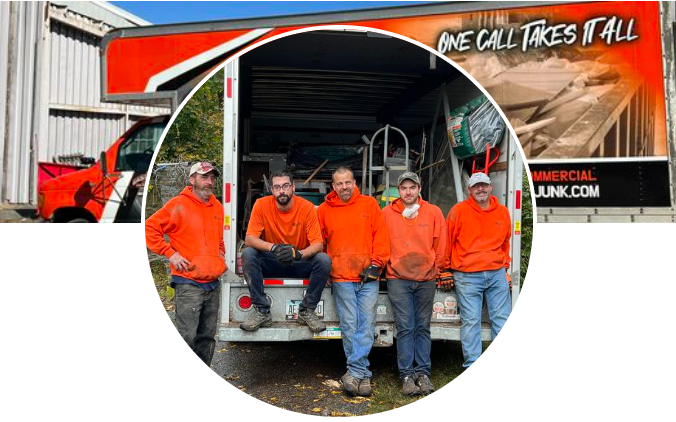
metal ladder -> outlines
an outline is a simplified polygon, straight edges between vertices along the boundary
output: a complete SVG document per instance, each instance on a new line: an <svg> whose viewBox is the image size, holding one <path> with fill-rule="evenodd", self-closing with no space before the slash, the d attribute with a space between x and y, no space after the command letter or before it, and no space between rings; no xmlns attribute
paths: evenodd
<svg viewBox="0 0 676 422"><path fill-rule="evenodd" d="M369 176L368 185L369 195L372 195L372 183L373 171L382 171L384 176L386 199L386 205L389 205L389 189L390 185L389 174L391 170L400 171L409 171L409 142L404 132L399 129L388 124L384 127L375 132L370 141L369 146L369 167L368 172ZM389 165L387 155L388 151L389 131L393 130L399 133L403 138L405 142L405 165ZM383 162L383 166L373 166L373 148L375 140L382 133L384 133Z"/></svg>

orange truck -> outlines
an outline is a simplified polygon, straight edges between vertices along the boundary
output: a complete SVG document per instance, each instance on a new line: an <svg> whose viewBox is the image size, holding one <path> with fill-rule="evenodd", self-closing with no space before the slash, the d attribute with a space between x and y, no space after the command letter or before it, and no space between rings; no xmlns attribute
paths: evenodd
<svg viewBox="0 0 676 422"><path fill-rule="evenodd" d="M63 223L128 222L140 222L142 197L147 173L156 146L169 120L168 115L143 119L135 124L105 151L101 153L99 161L91 167L59 176L40 183L38 194L38 213L41 218L49 221Z"/></svg>

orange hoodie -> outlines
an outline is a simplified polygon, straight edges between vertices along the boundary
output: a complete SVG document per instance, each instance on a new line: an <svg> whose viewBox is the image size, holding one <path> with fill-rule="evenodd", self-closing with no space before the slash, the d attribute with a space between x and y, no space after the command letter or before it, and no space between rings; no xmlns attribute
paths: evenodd
<svg viewBox="0 0 676 422"><path fill-rule="evenodd" d="M407 220L402 214L405 207L401 199L397 199L383 209L382 213L390 235L390 248L391 252L390 261L387 266L387 278L417 281L427 281L436 279L440 266L443 262L446 243L446 225L442 212L438 207L427 202L421 198L417 201L420 206L417 217Z"/></svg>
<svg viewBox="0 0 676 422"><path fill-rule="evenodd" d="M300 196L294 195L291 209L287 211L280 211L277 207L274 196L267 196L259 199L254 203L246 234L248 236L253 236L274 244L283 243L290 244L300 250L307 248L310 244L324 244L317 220L317 214L313 204Z"/></svg>
<svg viewBox="0 0 676 422"><path fill-rule="evenodd" d="M317 211L320 225L327 247L327 253L332 260L331 279L336 282L355 282L360 280L359 273L372 263L384 268L388 261L390 253L390 243L388 231L383 219L381 211L375 199L369 196L361 195L358 188L354 189L353 195L348 203L344 203L334 190L327 196L325 202L320 205Z"/></svg>
<svg viewBox="0 0 676 422"><path fill-rule="evenodd" d="M224 216L222 204L212 195L207 204L198 199L190 186L184 189L179 196L172 198L158 211L146 220L145 224L146 234L146 245L151 251L169 258L177 251L191 263L188 272L178 272L171 264L171 274L191 279L197 282L205 283L213 281L228 269L224 261L225 249L223 238L223 222ZM169 243L164 240L164 235L168 235Z"/></svg>
<svg viewBox="0 0 676 422"><path fill-rule="evenodd" d="M496 197L491 196L488 210L482 210L472 197L454 206L449 213L447 220L448 235L447 240L445 267L450 263L452 269L464 272L473 272L495 270L503 267L508 270L510 262L509 247L511 231L511 221L507 208L499 203Z"/></svg>

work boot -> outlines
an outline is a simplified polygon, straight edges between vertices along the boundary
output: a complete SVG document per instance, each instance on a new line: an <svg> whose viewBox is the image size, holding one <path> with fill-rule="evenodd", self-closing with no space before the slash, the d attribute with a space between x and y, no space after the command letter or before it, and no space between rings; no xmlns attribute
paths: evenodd
<svg viewBox="0 0 676 422"><path fill-rule="evenodd" d="M359 385L359 380L348 372L341 377L340 381L344 390L351 396L354 396L358 395Z"/></svg>
<svg viewBox="0 0 676 422"><path fill-rule="evenodd" d="M402 389L405 396L411 397L416 396L421 394L420 388L416 384L414 380L411 376L406 376L403 380L403 385Z"/></svg>
<svg viewBox="0 0 676 422"><path fill-rule="evenodd" d="M247 318L240 326L241 329L247 331L255 331L261 327L268 327L272 325L272 319L270 313L261 313L258 309L254 308L251 312Z"/></svg>
<svg viewBox="0 0 676 422"><path fill-rule="evenodd" d="M428 376L424 374L419 374L415 382L415 384L419 387L421 394L426 395L431 393L435 391L435 387L434 386L431 382Z"/></svg>
<svg viewBox="0 0 676 422"><path fill-rule="evenodd" d="M361 396L366 397L370 397L372 394L371 378L365 378L359 381L358 391L358 395Z"/></svg>
<svg viewBox="0 0 676 422"><path fill-rule="evenodd" d="M299 310L297 322L301 325L307 325L313 333L318 333L325 330L326 326L318 317L314 310L308 309Z"/></svg>

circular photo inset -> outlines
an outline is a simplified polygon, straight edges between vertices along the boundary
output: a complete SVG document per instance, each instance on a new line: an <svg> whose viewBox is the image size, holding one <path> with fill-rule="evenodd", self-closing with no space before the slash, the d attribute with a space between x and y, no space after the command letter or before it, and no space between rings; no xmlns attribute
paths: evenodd
<svg viewBox="0 0 676 422"><path fill-rule="evenodd" d="M293 33L259 45L229 61L187 99L168 128L152 167L146 201L146 241L154 280L166 310L186 343L213 371L244 392L270 404L301 413L328 416L366 415L400 407L440 389L474 363L503 327L516 303L527 267L532 233L532 205L522 154L507 123L490 98L461 69L427 47L387 33L350 27L336 27Z"/></svg>

